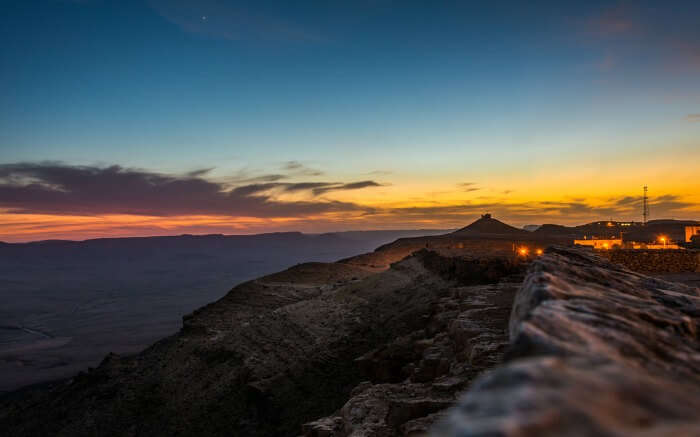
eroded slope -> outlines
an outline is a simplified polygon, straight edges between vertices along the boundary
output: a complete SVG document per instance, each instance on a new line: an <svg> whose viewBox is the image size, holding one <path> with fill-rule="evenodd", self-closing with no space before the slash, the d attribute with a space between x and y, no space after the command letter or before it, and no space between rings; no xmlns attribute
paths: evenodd
<svg viewBox="0 0 700 437"><path fill-rule="evenodd" d="M432 342L444 349L457 338L447 340L437 336L466 309L447 309L446 305L461 305L459 287L499 281L499 276L519 271L519 265L498 261L482 264L471 261L444 260L438 255L424 250L377 274L356 266L335 263L303 265L238 286L217 302L204 307L185 318L182 331L131 357L108 356L98 368L46 390L30 390L0 405L0 428L12 435L178 435L298 436L302 424L339 410L351 397L351 390L367 378L366 369L356 359L363 356L370 362L402 337L416 338L426 345L423 351L409 357L400 369L402 378L424 379L420 383L445 375L444 365L437 371L430 355L423 355ZM502 312L500 333L503 337L509 304ZM455 383L450 395L439 402L443 409L460 385ZM392 418L396 431L403 424ZM418 417L412 412L404 421ZM437 327L425 328L429 321ZM495 343L499 349L504 340Z"/></svg>

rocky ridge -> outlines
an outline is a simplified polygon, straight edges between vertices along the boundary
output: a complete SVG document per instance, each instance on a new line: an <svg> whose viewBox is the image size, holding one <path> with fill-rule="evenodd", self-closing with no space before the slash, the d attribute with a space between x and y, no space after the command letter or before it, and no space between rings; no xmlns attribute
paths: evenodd
<svg viewBox="0 0 700 437"><path fill-rule="evenodd" d="M0 403L0 428L14 436L57 435L61 436L210 435L256 436L298 436L302 424L330 415L349 402L365 407L348 409L352 423L361 428L373 416L391 412L386 427L364 435L396 435L403 430L426 429L434 419L431 415L447 408L479 370L499 361L505 346L508 313L524 264L516 260L447 257L424 249L380 272L347 263L323 263L305 264L237 286L223 298L184 317L182 330L134 356L108 356L98 368L44 389L29 390Z"/></svg>
<svg viewBox="0 0 700 437"><path fill-rule="evenodd" d="M553 248L543 257L535 261L522 287L517 294L510 321L510 345L505 364L477 379L444 421L433 432L433 436L626 436L630 435L659 436L681 436L700 435L700 423L697 412L700 408L700 289L664 281L636 273L584 251L569 249Z"/></svg>
<svg viewBox="0 0 700 437"><path fill-rule="evenodd" d="M355 360L367 379L353 389L350 398L343 407L330 416L303 425L303 435L310 437L412 436L423 435L456 399L474 377L484 370L499 363L507 346L506 328L510 304L520 283L505 280L492 285L460 286L449 288L434 306L430 316L425 318L424 327L367 353Z"/></svg>

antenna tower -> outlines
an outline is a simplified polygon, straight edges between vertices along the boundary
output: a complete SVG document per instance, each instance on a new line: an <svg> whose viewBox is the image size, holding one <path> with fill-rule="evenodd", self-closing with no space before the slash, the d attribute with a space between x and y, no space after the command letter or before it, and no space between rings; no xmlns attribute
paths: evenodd
<svg viewBox="0 0 700 437"><path fill-rule="evenodd" d="M648 220L649 215L648 194L647 196L648 187L645 185L643 188L643 225L646 225Z"/></svg>

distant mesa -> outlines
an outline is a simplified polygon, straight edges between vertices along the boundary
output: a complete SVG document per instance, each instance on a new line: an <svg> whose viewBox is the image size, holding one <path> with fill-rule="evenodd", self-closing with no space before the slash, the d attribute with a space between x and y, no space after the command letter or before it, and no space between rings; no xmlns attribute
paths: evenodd
<svg viewBox="0 0 700 437"><path fill-rule="evenodd" d="M453 234L482 234L515 235L527 235L529 232L506 224L494 218L489 214L482 214L481 218L469 225L454 232Z"/></svg>
<svg viewBox="0 0 700 437"><path fill-rule="evenodd" d="M577 229L572 227L567 227L562 225L554 224L544 224L540 226L534 232L539 235L562 236L574 236L578 234Z"/></svg>

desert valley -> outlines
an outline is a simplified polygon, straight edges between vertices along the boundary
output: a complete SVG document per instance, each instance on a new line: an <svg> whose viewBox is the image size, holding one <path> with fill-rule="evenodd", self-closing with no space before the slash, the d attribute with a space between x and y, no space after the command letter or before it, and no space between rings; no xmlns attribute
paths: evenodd
<svg viewBox="0 0 700 437"><path fill-rule="evenodd" d="M598 224L577 228L546 226L534 231L522 231L486 215L467 227L443 235L402 237L373 251L332 262L308 262L240 284L223 297L184 316L180 330L134 355L107 354L98 366L65 379L5 394L0 405L0 424L14 435L195 435L323 436L512 435L557 435L581 429L600 435L619 435L662 426L682 434L700 429L695 413L700 393L699 365L696 358L700 295L700 253L690 241L687 249L658 250L650 270L638 272L607 260L612 253L633 253L627 258L647 263L650 250L594 250L572 244L576 233L591 233ZM687 224L668 221L646 225L651 238L680 232ZM605 405L574 401L589 395L590 385L611 396ZM639 379L663 392L661 396L639 391ZM678 252L692 261L688 264L678 263ZM614 420L607 415L611 407L617 412ZM554 412L552 398L560 402Z"/></svg>

